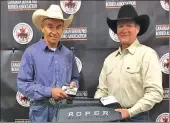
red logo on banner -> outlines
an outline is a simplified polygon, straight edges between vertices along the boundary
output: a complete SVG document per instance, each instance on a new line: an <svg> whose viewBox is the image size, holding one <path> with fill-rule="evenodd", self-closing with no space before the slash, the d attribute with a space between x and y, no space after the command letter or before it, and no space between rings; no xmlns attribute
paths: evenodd
<svg viewBox="0 0 170 123"><path fill-rule="evenodd" d="M74 8L76 4L76 2L72 0L68 0L68 3L66 0L65 5L65 7L72 8Z"/></svg>
<svg viewBox="0 0 170 123"><path fill-rule="evenodd" d="M21 27L19 30L21 31L19 32L17 32L18 39L19 38L21 38L23 40L28 39L28 33L24 31L27 29L25 27Z"/></svg>
<svg viewBox="0 0 170 123"><path fill-rule="evenodd" d="M30 100L18 91L16 95L17 102L21 105L25 107L29 107L30 105Z"/></svg>
<svg viewBox="0 0 170 123"><path fill-rule="evenodd" d="M164 1L166 5L167 3L169 6L169 0L166 0Z"/></svg>
<svg viewBox="0 0 170 123"><path fill-rule="evenodd" d="M163 9L167 11L169 11L169 0L160 0L160 3Z"/></svg>
<svg viewBox="0 0 170 123"><path fill-rule="evenodd" d="M117 34L115 34L109 27L109 34L113 41L117 42L121 42L120 41L118 38Z"/></svg>
<svg viewBox="0 0 170 123"><path fill-rule="evenodd" d="M164 64L164 68L165 66L168 70L169 68L169 66L170 58L166 58L168 59L165 59Z"/></svg>
<svg viewBox="0 0 170 123"><path fill-rule="evenodd" d="M68 14L74 14L79 10L81 5L81 1L79 0L61 0L60 3L60 5L63 11Z"/></svg>
<svg viewBox="0 0 170 123"><path fill-rule="evenodd" d="M160 114L156 119L156 122L169 122L169 113L164 113Z"/></svg>
<svg viewBox="0 0 170 123"><path fill-rule="evenodd" d="M161 68L162 72L166 73L164 74L169 74L169 67L170 69L169 62L170 62L169 53L167 53L165 54L161 57L159 61L160 61Z"/></svg>
<svg viewBox="0 0 170 123"><path fill-rule="evenodd" d="M82 63L78 57L75 57L77 66L78 68L79 74L81 72L82 68Z"/></svg>
<svg viewBox="0 0 170 123"><path fill-rule="evenodd" d="M24 23L20 23L16 25L13 30L13 36L16 41L20 44L26 44L30 42L32 40L33 36L33 30L32 29L28 24Z"/></svg>

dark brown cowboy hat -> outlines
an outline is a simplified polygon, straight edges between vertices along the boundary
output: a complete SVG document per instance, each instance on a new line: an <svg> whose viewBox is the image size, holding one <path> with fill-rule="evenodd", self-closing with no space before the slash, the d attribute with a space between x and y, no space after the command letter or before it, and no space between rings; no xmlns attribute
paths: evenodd
<svg viewBox="0 0 170 123"><path fill-rule="evenodd" d="M112 31L117 34L117 21L124 19L132 19L140 26L140 30L137 36L139 36L143 34L147 31L148 28L150 23L150 19L148 15L139 15L139 17L136 11L132 5L123 5L120 9L116 20L112 20L107 17L107 23L109 27L109 29L110 27Z"/></svg>

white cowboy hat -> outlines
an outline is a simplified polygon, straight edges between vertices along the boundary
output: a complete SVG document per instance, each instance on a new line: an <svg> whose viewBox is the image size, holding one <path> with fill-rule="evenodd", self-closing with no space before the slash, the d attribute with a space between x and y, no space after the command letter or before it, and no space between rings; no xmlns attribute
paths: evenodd
<svg viewBox="0 0 170 123"><path fill-rule="evenodd" d="M71 15L67 18L69 19L64 19L63 17L63 13L59 5L52 4L46 11L42 9L39 9L34 12L32 16L32 20L34 25L40 30L41 30L41 25L43 20L47 18L49 18L60 19L64 21L64 29L68 27L72 21L73 19L73 15Z"/></svg>

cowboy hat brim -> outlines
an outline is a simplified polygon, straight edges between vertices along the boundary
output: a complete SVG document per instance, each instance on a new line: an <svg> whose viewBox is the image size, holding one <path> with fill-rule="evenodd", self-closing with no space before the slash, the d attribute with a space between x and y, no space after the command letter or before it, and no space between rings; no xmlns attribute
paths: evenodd
<svg viewBox="0 0 170 123"><path fill-rule="evenodd" d="M107 17L107 20L106 20L109 27L113 32L117 34L117 22L120 20L124 20L131 19L135 21L140 27L140 30L137 36L139 36L143 34L147 31L148 28L150 23L150 19L148 15L141 15L139 16L138 16L134 18L121 18L114 20L112 20Z"/></svg>
<svg viewBox="0 0 170 123"><path fill-rule="evenodd" d="M46 11L42 9L39 9L35 11L32 16L32 20L34 25L40 30L41 30L41 25L43 20L47 18L50 18L62 20L64 21L64 29L68 27L71 23L73 19L73 15L71 15L66 19L61 18L57 18L53 16L49 16Z"/></svg>

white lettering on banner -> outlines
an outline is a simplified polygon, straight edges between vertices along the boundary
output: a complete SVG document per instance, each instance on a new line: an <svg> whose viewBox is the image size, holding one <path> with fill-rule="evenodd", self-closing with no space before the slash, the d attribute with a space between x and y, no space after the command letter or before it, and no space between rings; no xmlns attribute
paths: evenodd
<svg viewBox="0 0 170 123"><path fill-rule="evenodd" d="M169 35L169 31L156 31L156 36L168 36Z"/></svg>
<svg viewBox="0 0 170 123"><path fill-rule="evenodd" d="M22 4L26 4L31 3L31 0L27 1L29 0L25 1L22 1Z"/></svg>
<svg viewBox="0 0 170 123"><path fill-rule="evenodd" d="M10 1L8 0L7 3L10 4L21 4L21 1Z"/></svg>
<svg viewBox="0 0 170 123"><path fill-rule="evenodd" d="M167 88L164 88L164 100L168 99L169 101L169 88L165 89Z"/></svg>
<svg viewBox="0 0 170 123"><path fill-rule="evenodd" d="M37 0L32 0L32 3L37 3Z"/></svg>
<svg viewBox="0 0 170 123"><path fill-rule="evenodd" d="M11 68L11 71L14 72L18 72L19 70L19 68Z"/></svg>
<svg viewBox="0 0 170 123"><path fill-rule="evenodd" d="M35 4L27 4L23 5L19 5L19 8L25 9L28 8L37 8L37 5Z"/></svg>
<svg viewBox="0 0 170 123"><path fill-rule="evenodd" d="M8 5L8 9L18 9L18 5Z"/></svg>
<svg viewBox="0 0 170 123"><path fill-rule="evenodd" d="M168 38L169 36L169 25L167 24L163 24L165 25L156 25L155 29L156 31L156 38L166 38L164 37Z"/></svg>
<svg viewBox="0 0 170 123"><path fill-rule="evenodd" d="M61 41L62 40L68 40L66 39L73 40L87 40L87 28L85 27L80 27L78 28L68 28L65 30L64 31L62 37Z"/></svg>
<svg viewBox="0 0 170 123"><path fill-rule="evenodd" d="M34 0L30 1L32 0L28 0L26 1L7 1L8 5L8 10L23 10L30 9L28 10L33 9L37 9L37 0Z"/></svg>
<svg viewBox="0 0 170 123"><path fill-rule="evenodd" d="M65 34L64 33L63 38L87 38L87 35L85 34Z"/></svg>
<svg viewBox="0 0 170 123"><path fill-rule="evenodd" d="M157 25L156 30L169 30L169 26L167 25L163 26L158 26Z"/></svg>
<svg viewBox="0 0 170 123"><path fill-rule="evenodd" d="M88 96L88 92L86 91L78 91L76 95L76 97L80 97L84 98Z"/></svg>
<svg viewBox="0 0 170 123"><path fill-rule="evenodd" d="M75 33L87 33L87 29L78 29L74 28L76 29L68 29L64 30L65 35L66 34Z"/></svg>
<svg viewBox="0 0 170 123"><path fill-rule="evenodd" d="M122 7L120 6L131 4L132 6L136 6L136 1L118 1L120 2L113 1L115 2L111 1L106 1L106 7Z"/></svg>
<svg viewBox="0 0 170 123"><path fill-rule="evenodd" d="M11 72L14 73L18 73L20 65L20 61L11 61Z"/></svg>
<svg viewBox="0 0 170 123"><path fill-rule="evenodd" d="M21 122L19 123L24 122L30 122L29 119L15 119L15 122Z"/></svg>

